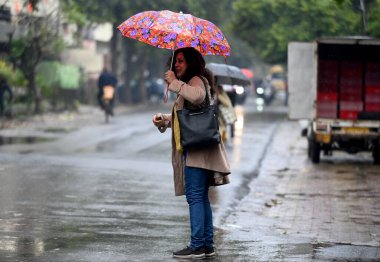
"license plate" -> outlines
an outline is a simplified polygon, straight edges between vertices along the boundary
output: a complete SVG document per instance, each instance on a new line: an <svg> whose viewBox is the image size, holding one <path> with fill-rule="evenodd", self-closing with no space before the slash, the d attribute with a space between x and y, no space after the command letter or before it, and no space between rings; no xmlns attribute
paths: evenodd
<svg viewBox="0 0 380 262"><path fill-rule="evenodd" d="M369 128L357 127L344 127L343 130L345 133L352 134L365 134L369 133Z"/></svg>

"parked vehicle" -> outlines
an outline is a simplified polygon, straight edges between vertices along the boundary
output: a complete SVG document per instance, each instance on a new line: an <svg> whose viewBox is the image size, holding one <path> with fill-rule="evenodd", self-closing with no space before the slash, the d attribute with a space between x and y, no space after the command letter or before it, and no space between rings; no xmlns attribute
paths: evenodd
<svg viewBox="0 0 380 262"><path fill-rule="evenodd" d="M353 154L362 151L372 152L375 164L380 164L380 40L363 37L352 37L348 38L332 38L320 39L313 43L290 42L288 46L288 78L289 100L289 119L307 119L310 123L307 130L308 148L308 155L313 163L319 163L321 150L326 155L332 155L333 150L341 150Z"/></svg>

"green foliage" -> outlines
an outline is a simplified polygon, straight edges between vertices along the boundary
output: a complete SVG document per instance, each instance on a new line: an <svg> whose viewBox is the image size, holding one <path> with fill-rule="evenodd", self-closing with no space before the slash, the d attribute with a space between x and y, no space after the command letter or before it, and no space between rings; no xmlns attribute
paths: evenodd
<svg viewBox="0 0 380 262"><path fill-rule="evenodd" d="M41 88L41 91L44 97L51 97L58 92L58 89L79 89L81 82L81 76L79 68L80 67L74 66L65 65L57 61L44 61L38 66L36 80L37 85Z"/></svg>
<svg viewBox="0 0 380 262"><path fill-rule="evenodd" d="M368 35L375 37L380 37L380 21L379 17L380 11L380 0L375 0L377 1L373 1L368 7L367 20L367 31Z"/></svg>
<svg viewBox="0 0 380 262"><path fill-rule="evenodd" d="M335 0L335 1L338 5L342 5L344 1L345 2L347 0Z"/></svg>
<svg viewBox="0 0 380 262"><path fill-rule="evenodd" d="M25 87L27 85L27 81L24 75L19 69L15 69L14 72L13 76L11 82L10 80L11 85L21 87Z"/></svg>
<svg viewBox="0 0 380 262"><path fill-rule="evenodd" d="M327 36L337 36L356 35L361 33L361 15L353 10L351 1L319 0L264 0L260 1L252 0L238 0L234 2L233 22L233 26L237 35L252 45L259 55L266 61L270 63L285 63L287 51L287 43L290 41L311 41L317 38ZM378 28L369 22L369 27L373 32Z"/></svg>
<svg viewBox="0 0 380 262"><path fill-rule="evenodd" d="M18 60L21 60L23 56L26 56L24 54L28 52L28 39L25 37L21 37L17 39L12 40L11 46L10 59L15 63L22 62ZM29 60L25 62L29 63L27 62L32 60L31 59L30 58Z"/></svg>
<svg viewBox="0 0 380 262"><path fill-rule="evenodd" d="M26 85L26 81L24 76L20 70L16 69L14 70L6 61L2 60L0 60L0 75L2 75L7 79L8 83L12 86L24 86Z"/></svg>
<svg viewBox="0 0 380 262"><path fill-rule="evenodd" d="M57 73L60 63L56 61L52 62L41 62L37 69L36 80L37 85L41 88L42 95L45 97L51 97L56 91L55 89L58 87L59 83L59 79Z"/></svg>
<svg viewBox="0 0 380 262"><path fill-rule="evenodd" d="M23 35L12 38L10 55L10 59L14 66L20 70L27 80L28 98L30 101L34 100L34 112L39 113L41 108L40 107L41 97L39 87L36 83L36 70L40 62L44 59L48 59L50 60L59 58L59 54L65 47L63 40L58 35L57 28L51 24L56 22L55 18L48 16L41 17L27 14L20 14L19 21L23 21L19 25L21 34ZM37 4L38 0L33 2Z"/></svg>
<svg viewBox="0 0 380 262"><path fill-rule="evenodd" d="M87 23L87 19L86 15L81 9L80 5L77 4L75 0L60 0L61 4L61 8L64 13L67 20L71 23L77 24L79 27L83 26Z"/></svg>
<svg viewBox="0 0 380 262"><path fill-rule="evenodd" d="M59 87L63 89L79 89L82 82L82 76L80 70L78 66L67 65L63 65L61 64L58 69L57 76L58 74L59 82Z"/></svg>
<svg viewBox="0 0 380 262"><path fill-rule="evenodd" d="M46 26L38 27L39 31L39 34L29 33L20 37L12 40L11 46L10 59L26 76L34 72L36 67L42 58L51 58L58 57L60 53L64 50L65 46L64 42L61 37L59 37L50 32Z"/></svg>
<svg viewBox="0 0 380 262"><path fill-rule="evenodd" d="M1 60L0 61L0 76L5 78L9 83L11 79L13 74L13 70L12 69L5 61Z"/></svg>

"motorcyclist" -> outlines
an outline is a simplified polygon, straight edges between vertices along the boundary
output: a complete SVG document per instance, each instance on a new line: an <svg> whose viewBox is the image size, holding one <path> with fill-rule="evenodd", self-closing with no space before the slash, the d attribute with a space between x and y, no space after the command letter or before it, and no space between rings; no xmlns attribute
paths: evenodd
<svg viewBox="0 0 380 262"><path fill-rule="evenodd" d="M117 81L117 79L115 75L110 72L109 71L105 66L99 77L98 82L98 92L97 96L98 102L101 108L104 110L104 106L102 98L103 98L104 92L104 87L108 86L112 86L115 90L113 91L116 91ZM111 113L113 116L113 108L115 97L114 95L110 102L110 107Z"/></svg>

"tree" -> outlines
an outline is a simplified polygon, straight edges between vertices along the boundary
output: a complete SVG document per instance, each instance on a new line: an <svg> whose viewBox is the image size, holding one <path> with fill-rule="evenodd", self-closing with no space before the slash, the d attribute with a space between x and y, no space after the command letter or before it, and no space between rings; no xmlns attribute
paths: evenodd
<svg viewBox="0 0 380 262"><path fill-rule="evenodd" d="M257 52L259 56L269 63L285 63L287 52L287 43L290 41L310 41L320 37L329 36L339 36L360 34L361 30L361 17L359 13L353 11L351 2L344 1L340 4L333 0L264 0L260 1L250 0L237 0L234 4L234 15L232 23L238 36L250 43Z"/></svg>
<svg viewBox="0 0 380 262"><path fill-rule="evenodd" d="M352 7L353 10L361 14L362 26L362 34L365 35L367 34L367 23L368 10L372 9L379 9L379 1L375 0L336 0L334 1L338 3L338 5L342 5L344 3L351 3ZM379 24L379 22L376 15L376 17L371 18L371 24ZM378 31L373 31L375 32L371 32L374 36L378 36ZM371 15L375 13L371 12Z"/></svg>
<svg viewBox="0 0 380 262"><path fill-rule="evenodd" d="M376 37L380 37L380 21L379 17L380 9L380 0L376 0L371 3L371 4L367 6L367 17L366 15L367 23L367 34L370 36Z"/></svg>
<svg viewBox="0 0 380 262"><path fill-rule="evenodd" d="M231 56L227 58L229 64L231 64L243 67L251 67L253 60L257 60L256 56L251 48L247 44L247 42L237 37L236 36L235 28L231 27L231 20L233 13L233 0L221 0L217 1L201 0L196 1L190 0L182 1L179 10L185 13L190 13L200 18L205 19L213 23L219 27L227 38L231 48ZM220 63L224 63L222 58L215 56L207 56L205 61Z"/></svg>
<svg viewBox="0 0 380 262"><path fill-rule="evenodd" d="M23 14L19 15L19 20L18 27L22 34L13 38L11 42L11 49L10 60L24 75L27 81L28 94L31 101L34 101L34 113L40 113L41 111L40 105L42 98L41 93L39 88L36 84L36 69L43 58L57 58L60 52L64 48L63 42L58 35L55 27L51 26L52 17L41 17L33 16L33 12L32 14Z"/></svg>

